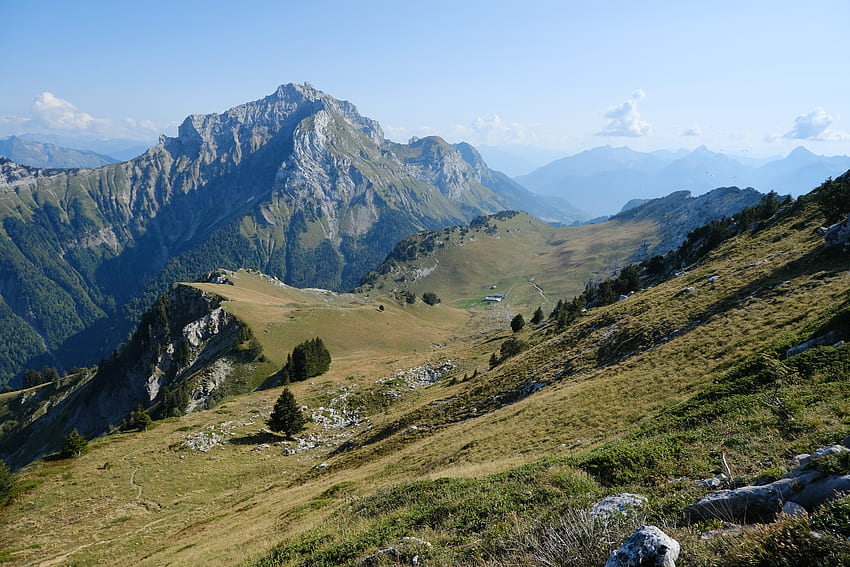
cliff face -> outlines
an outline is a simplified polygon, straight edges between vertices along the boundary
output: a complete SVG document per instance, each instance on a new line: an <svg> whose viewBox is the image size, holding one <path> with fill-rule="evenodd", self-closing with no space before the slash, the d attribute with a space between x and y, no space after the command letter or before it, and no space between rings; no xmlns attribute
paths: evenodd
<svg viewBox="0 0 850 567"><path fill-rule="evenodd" d="M165 416L208 408L228 387L236 369L252 362L237 348L244 337L243 325L221 307L219 297L182 284L160 299L146 315L127 347L100 365L96 371L85 371L79 376L57 386L52 384L25 391L9 403L17 426L6 433L0 442L0 458L13 466L19 466L60 448L64 436L74 427L88 437L98 436L121 424L138 405L156 415Z"/></svg>
<svg viewBox="0 0 850 567"><path fill-rule="evenodd" d="M47 364L65 367L93 362L110 351L152 301L175 281L192 280L199 274L218 267L255 267L298 286L350 289L392 249L396 242L416 231L465 222L480 214L514 207L515 195L491 182L485 165L466 161L460 151L438 138L428 138L406 145L385 141L379 124L359 114L354 106L305 85L287 85L264 98L217 114L188 116L174 138L163 137L160 143L132 161L86 170L39 170L0 159L0 322L9 330L0 339L13 355L0 359L0 384L27 369Z"/></svg>

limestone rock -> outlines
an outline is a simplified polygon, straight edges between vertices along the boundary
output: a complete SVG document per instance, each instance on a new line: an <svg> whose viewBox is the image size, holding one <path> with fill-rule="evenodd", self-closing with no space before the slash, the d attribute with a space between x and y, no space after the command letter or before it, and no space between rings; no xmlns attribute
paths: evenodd
<svg viewBox="0 0 850 567"><path fill-rule="evenodd" d="M675 561L678 557L680 552L680 545L676 540L670 537L657 527L653 526L643 526L634 532L618 550L612 553L604 567L675 567Z"/></svg>
<svg viewBox="0 0 850 567"><path fill-rule="evenodd" d="M606 518L612 515L619 514L629 514L633 509L642 507L647 501L646 497L636 494L623 493L607 497L593 505L590 512L590 516L596 518Z"/></svg>
<svg viewBox="0 0 850 567"><path fill-rule="evenodd" d="M841 246L844 247L850 245L850 214L848 214L848 219L844 221L832 225L824 230L823 234L825 241L825 247Z"/></svg>

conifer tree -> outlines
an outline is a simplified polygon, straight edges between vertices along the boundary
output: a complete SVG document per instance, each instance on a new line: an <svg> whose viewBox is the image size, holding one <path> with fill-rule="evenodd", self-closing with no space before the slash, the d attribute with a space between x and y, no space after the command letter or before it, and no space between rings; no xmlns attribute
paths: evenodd
<svg viewBox="0 0 850 567"><path fill-rule="evenodd" d="M530 321L532 325L537 325L543 321L544 315L541 307L538 307L535 311Z"/></svg>
<svg viewBox="0 0 850 567"><path fill-rule="evenodd" d="M65 436L62 447L60 451L60 457L64 459L73 458L80 456L86 451L88 442L85 437L80 434L76 428Z"/></svg>
<svg viewBox="0 0 850 567"><path fill-rule="evenodd" d="M282 433L287 437L299 432L303 429L307 421L300 409L292 393L288 388L284 388L276 402L267 424L272 431Z"/></svg>

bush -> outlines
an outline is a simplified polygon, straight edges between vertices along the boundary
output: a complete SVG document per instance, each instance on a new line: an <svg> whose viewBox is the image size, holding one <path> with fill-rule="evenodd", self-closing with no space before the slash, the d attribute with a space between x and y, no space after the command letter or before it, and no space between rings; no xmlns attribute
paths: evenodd
<svg viewBox="0 0 850 567"><path fill-rule="evenodd" d="M525 343L513 337L510 337L503 342L500 348L500 354L503 359L516 355L524 349Z"/></svg>
<svg viewBox="0 0 850 567"><path fill-rule="evenodd" d="M78 457L85 453L87 449L88 441L75 428L65 436L62 447L59 454L61 458L65 459Z"/></svg>
<svg viewBox="0 0 850 567"><path fill-rule="evenodd" d="M126 429L136 429L142 431L149 429L153 426L153 421L149 414L145 411L141 405L139 404L133 412L132 411L126 425Z"/></svg>
<svg viewBox="0 0 850 567"><path fill-rule="evenodd" d="M821 506L815 513L812 518L812 523L815 528L834 532L846 538L850 537L850 496L844 496L844 497L829 501Z"/></svg>
<svg viewBox="0 0 850 567"><path fill-rule="evenodd" d="M512 320L510 324L511 328L513 332L517 332L521 330L525 325L525 321L522 314L517 314Z"/></svg>
<svg viewBox="0 0 850 567"><path fill-rule="evenodd" d="M427 304L432 306L440 303L441 299L433 292L425 292L422 296L422 300Z"/></svg>
<svg viewBox="0 0 850 567"><path fill-rule="evenodd" d="M741 544L730 548L730 557L723 563L732 567L798 567L802 566L815 567L833 567L850 564L850 545L843 539L830 532L814 533L811 521L807 518L787 518L772 524L756 527L748 530Z"/></svg>

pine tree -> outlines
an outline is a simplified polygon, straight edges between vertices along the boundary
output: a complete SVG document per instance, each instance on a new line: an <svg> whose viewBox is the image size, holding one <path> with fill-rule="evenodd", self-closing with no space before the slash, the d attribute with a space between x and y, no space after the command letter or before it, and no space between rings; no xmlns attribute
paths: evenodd
<svg viewBox="0 0 850 567"><path fill-rule="evenodd" d="M131 414L127 424L127 429L136 429L143 431L150 429L153 425L153 421L149 415L140 404L139 404Z"/></svg>
<svg viewBox="0 0 850 567"><path fill-rule="evenodd" d="M524 327L525 323L524 319L522 314L517 314L512 320L510 325L513 332L518 332Z"/></svg>
<svg viewBox="0 0 850 567"><path fill-rule="evenodd" d="M293 395L288 388L284 388L276 402L267 424L272 431L283 433L286 437L290 437L294 434L300 432L304 427L307 421L300 409Z"/></svg>
<svg viewBox="0 0 850 567"><path fill-rule="evenodd" d="M541 307L538 307L535 311L530 321L532 325L537 325L543 321L544 315Z"/></svg>
<svg viewBox="0 0 850 567"><path fill-rule="evenodd" d="M62 447L60 451L60 457L64 459L73 458L80 456L86 451L88 442L75 428L65 436Z"/></svg>

